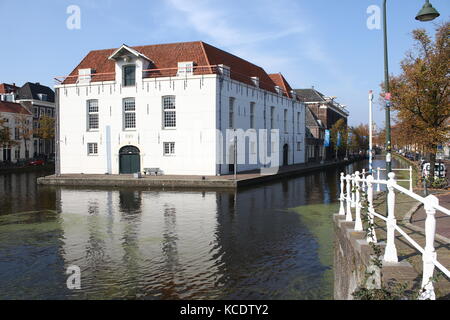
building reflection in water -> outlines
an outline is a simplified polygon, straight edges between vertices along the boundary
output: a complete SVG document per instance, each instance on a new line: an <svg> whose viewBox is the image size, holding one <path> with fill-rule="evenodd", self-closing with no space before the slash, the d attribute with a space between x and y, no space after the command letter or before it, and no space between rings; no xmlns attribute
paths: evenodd
<svg viewBox="0 0 450 320"><path fill-rule="evenodd" d="M117 298L176 299L320 299L329 297L328 292L321 289L329 285L324 274L331 270L323 255L329 251L323 249L323 243L328 245L333 241L328 241L332 227L327 224L339 193L339 172L346 168L339 168L241 189L237 192L157 191L125 189L100 189L50 188L35 185L36 175L12 175L0 176L0 190L1 210L16 213L4 216L6 222L0 223L3 252L0 246L0 261L12 277L3 277L0 296L13 297L17 286L30 288L28 297L111 299ZM78 265L82 271L82 291L68 291L65 285L65 269L70 265ZM33 208L56 210L49 214L20 214ZM32 279L36 285L32 288L26 279ZM24 246L34 250L22 254ZM32 264L40 268L25 268ZM10 223L18 218L18 224ZM362 164L353 168L362 169Z"/></svg>
<svg viewBox="0 0 450 320"><path fill-rule="evenodd" d="M24 173L0 174L0 215L28 211L51 210L55 210L55 196L54 189L50 188L38 188L35 182L37 177L47 174L45 172L34 172Z"/></svg>
<svg viewBox="0 0 450 320"><path fill-rule="evenodd" d="M198 193L184 192L117 191L91 191L60 189L61 217L63 221L64 237L63 254L67 264L77 264L83 271L83 279L86 293L97 296L122 297L184 298L190 296L197 291L202 292L210 289L212 285L209 273L215 273L215 250L210 247L215 241L214 237L217 226L217 197L215 192Z"/></svg>
<svg viewBox="0 0 450 320"><path fill-rule="evenodd" d="M328 267L321 264L318 254L318 242L294 209L300 207L307 209L308 205L335 203L337 193L335 173L319 173L297 177L234 192L140 191L130 189L116 190L84 190L63 188L58 192L61 211L62 229L64 233L62 253L67 266L73 264L81 266L83 289L78 295L89 298L209 299L287 299L322 298L308 293L321 284L321 276Z"/></svg>

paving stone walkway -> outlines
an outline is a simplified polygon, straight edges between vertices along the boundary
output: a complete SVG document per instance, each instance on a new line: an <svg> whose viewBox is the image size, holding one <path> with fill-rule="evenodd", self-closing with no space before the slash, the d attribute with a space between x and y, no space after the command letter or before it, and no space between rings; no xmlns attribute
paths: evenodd
<svg viewBox="0 0 450 320"><path fill-rule="evenodd" d="M425 235L423 227L423 215L420 214L420 209L417 215L411 213L419 207L420 203L404 194L396 192L396 213L397 225L401 227L405 232L423 248L425 245ZM403 236L396 232L396 245L400 262L404 260L408 261L413 267L419 276L416 282L419 287L422 280L423 261L421 253L414 248ZM450 241L440 238L435 240L435 247L437 254L437 260L448 269L450 269ZM434 274L440 274L439 279L435 284L435 289L437 297L441 299L450 299L450 280L439 271ZM379 242L386 242L386 223L380 219L375 219L377 237ZM374 202L376 212L382 215L386 216L386 195L381 195ZM437 221L438 230L445 234L450 221L440 217ZM449 207L448 203L442 203L444 207ZM411 217L414 217L414 223L411 223Z"/></svg>
<svg viewBox="0 0 450 320"><path fill-rule="evenodd" d="M449 239L450 239L450 216L445 214L438 211L436 214L436 233ZM421 228L424 228L425 224L426 217L426 213L423 206L422 206L412 215L411 220L412 224ZM450 192L447 193L436 195L439 199L439 204L446 208L450 208Z"/></svg>

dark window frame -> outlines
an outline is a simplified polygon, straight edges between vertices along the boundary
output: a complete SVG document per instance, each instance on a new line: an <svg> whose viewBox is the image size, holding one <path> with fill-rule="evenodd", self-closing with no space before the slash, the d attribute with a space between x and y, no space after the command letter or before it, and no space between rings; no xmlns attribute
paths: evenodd
<svg viewBox="0 0 450 320"><path fill-rule="evenodd" d="M123 81L122 82L123 87L131 87L136 85L136 65L134 64L130 64L128 65L124 65L122 68L123 77L122 78ZM133 74L132 76L127 74L127 70L129 70L131 69L133 70Z"/></svg>

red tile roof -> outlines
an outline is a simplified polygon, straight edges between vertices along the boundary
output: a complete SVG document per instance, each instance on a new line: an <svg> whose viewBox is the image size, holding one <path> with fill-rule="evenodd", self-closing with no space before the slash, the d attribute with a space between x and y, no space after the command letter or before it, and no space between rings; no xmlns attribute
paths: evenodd
<svg viewBox="0 0 450 320"><path fill-rule="evenodd" d="M0 94L5 94L15 92L17 92L20 88L14 85L4 83L0 83Z"/></svg>
<svg viewBox="0 0 450 320"><path fill-rule="evenodd" d="M292 89L289 84L281 73L277 73L279 74L269 74L269 76L275 84L276 85L280 87L288 96L292 98L292 94L291 93Z"/></svg>
<svg viewBox="0 0 450 320"><path fill-rule="evenodd" d="M14 113L21 114L26 114L31 115L31 113L25 108L21 105L22 104L12 102L0 101L0 112Z"/></svg>
<svg viewBox="0 0 450 320"><path fill-rule="evenodd" d="M260 87L271 92L275 92L274 86L277 85L274 81L262 68L251 63L245 60L201 41L189 42L131 47L155 62L151 69L155 69L178 68L178 62L192 61L198 66L212 66L222 64L230 67L232 79L248 84L253 85L251 77L258 77L260 80ZM107 81L115 79L115 66L114 61L108 59L118 48L113 49L99 50L91 51L70 74L70 78L64 81L64 83L74 83L79 69L91 68L94 69L96 74L104 74L93 77L92 81ZM291 88L285 79L279 74L283 83L280 87L284 90ZM290 91L286 92L290 97Z"/></svg>

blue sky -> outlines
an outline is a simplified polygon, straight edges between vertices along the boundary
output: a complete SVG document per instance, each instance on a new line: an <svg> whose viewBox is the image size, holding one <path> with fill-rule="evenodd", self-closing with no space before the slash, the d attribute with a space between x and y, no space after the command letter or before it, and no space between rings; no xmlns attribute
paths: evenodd
<svg viewBox="0 0 450 320"><path fill-rule="evenodd" d="M340 103L347 105L351 115L350 124L368 123L367 92L372 89L379 94L379 85L383 79L383 60L382 31L367 29L367 8L372 5L382 6L382 0L345 0L341 1L323 0L230 0L226 1L206 0L129 0L125 1L103 0L65 0L17 1L0 0L0 28L2 32L2 49L0 53L0 82L22 84L27 81L39 82L53 87L53 77L68 74L90 50L119 47L122 43L129 45L140 45L201 40L246 59L262 67L269 73L282 72L293 88L307 88L313 86L326 95L335 96ZM435 23L423 23L413 20L425 0L390 0L388 11L389 18L390 72L396 74L406 51L412 47L411 31L416 28L424 28L434 33ZM81 10L81 29L69 30L65 25L69 16L66 12L68 5L78 5ZM431 0L432 4L442 13L438 23L449 19L450 0ZM377 124L382 125L384 113L377 104L374 111Z"/></svg>

